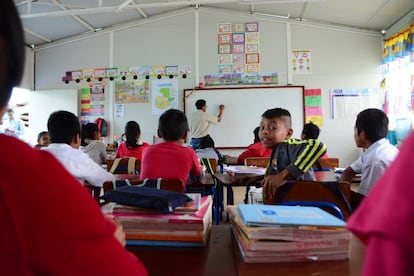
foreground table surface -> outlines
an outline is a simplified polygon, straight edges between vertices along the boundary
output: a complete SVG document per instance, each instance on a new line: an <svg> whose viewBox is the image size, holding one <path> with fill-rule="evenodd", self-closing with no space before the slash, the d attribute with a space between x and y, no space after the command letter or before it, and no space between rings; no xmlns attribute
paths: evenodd
<svg viewBox="0 0 414 276"><path fill-rule="evenodd" d="M360 271L363 259L364 249L362 245L358 242L356 238L352 237L351 242L351 252L349 260L335 261L303 262L277 263L244 263L239 252L235 241L232 236L229 224L222 225L214 225L209 239L208 244L205 248L185 248L163 247L129 247L128 249L136 255L145 265L150 275L212 275L216 276L223 275L227 276L240 275L303 275L334 276L360 275Z"/></svg>

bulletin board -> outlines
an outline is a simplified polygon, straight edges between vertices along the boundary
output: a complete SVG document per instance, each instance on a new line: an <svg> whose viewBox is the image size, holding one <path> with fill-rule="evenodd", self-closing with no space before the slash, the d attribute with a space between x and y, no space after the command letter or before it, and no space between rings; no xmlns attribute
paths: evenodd
<svg viewBox="0 0 414 276"><path fill-rule="evenodd" d="M294 130L293 137L299 138L304 124L304 86L268 86L264 87L231 87L219 88L197 89L185 89L183 94L184 96L184 111L190 120L192 113L196 111L195 103L198 99L202 99L206 100L208 113L217 114L219 109L218 106L224 104L225 108L221 122L210 126L210 134L215 142L215 146L219 148L243 148L253 143L253 129L260 125L261 116L267 109L279 107L286 109L291 113L293 129Z"/></svg>

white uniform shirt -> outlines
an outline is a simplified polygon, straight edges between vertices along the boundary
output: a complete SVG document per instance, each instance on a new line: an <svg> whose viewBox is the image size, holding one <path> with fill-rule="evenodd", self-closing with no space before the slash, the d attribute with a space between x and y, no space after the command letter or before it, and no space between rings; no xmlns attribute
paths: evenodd
<svg viewBox="0 0 414 276"><path fill-rule="evenodd" d="M87 146L83 147L81 147L81 150L85 153L95 162L99 165L105 164L106 162L107 157L106 148L104 143L98 140L91 140Z"/></svg>
<svg viewBox="0 0 414 276"><path fill-rule="evenodd" d="M211 123L217 124L218 120L218 116L212 115L208 113L201 110L197 110L196 112L192 113L190 120L190 124L191 136L193 138L201 138L205 136L209 135L209 127Z"/></svg>
<svg viewBox="0 0 414 276"><path fill-rule="evenodd" d="M375 183L380 177L386 169L396 157L399 151L395 146L391 145L387 139L384 138L377 141L369 147L363 155L359 159L352 163L350 167L357 173L361 173L361 181L358 192L364 195L367 195Z"/></svg>
<svg viewBox="0 0 414 276"><path fill-rule="evenodd" d="M71 147L70 145L62 143L53 143L46 147L42 148L42 150L45 150L53 154L68 171L82 182L87 181L90 185L98 187L102 187L104 182L114 180L114 176L92 160L89 156L80 150Z"/></svg>

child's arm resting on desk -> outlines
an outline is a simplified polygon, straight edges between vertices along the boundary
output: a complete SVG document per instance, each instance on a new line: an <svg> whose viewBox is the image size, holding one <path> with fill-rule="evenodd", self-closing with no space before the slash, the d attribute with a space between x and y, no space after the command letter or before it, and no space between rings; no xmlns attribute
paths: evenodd
<svg viewBox="0 0 414 276"><path fill-rule="evenodd" d="M347 167L341 174L340 179L340 181L346 181L350 183L352 183L353 176L354 178L356 174L356 173L351 167Z"/></svg>
<svg viewBox="0 0 414 276"><path fill-rule="evenodd" d="M312 165L326 152L326 146L318 140L311 139L304 141L298 141L291 139L286 142L294 146L298 151L296 155L297 156L294 162L290 164L283 170L279 173L275 175L270 175L266 176L263 182L263 192L266 197L272 197L275 193L277 188L293 177L298 179L304 174L311 169Z"/></svg>

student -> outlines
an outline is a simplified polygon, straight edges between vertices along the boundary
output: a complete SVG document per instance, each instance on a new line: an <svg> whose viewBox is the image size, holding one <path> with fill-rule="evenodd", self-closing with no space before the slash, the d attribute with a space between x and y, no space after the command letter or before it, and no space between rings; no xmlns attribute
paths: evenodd
<svg viewBox="0 0 414 276"><path fill-rule="evenodd" d="M150 144L140 141L140 137L141 133L139 124L134 121L128 121L125 126L125 133L121 136L125 139L118 147L116 154L116 158L130 157L134 157L140 160L142 159L142 151Z"/></svg>
<svg viewBox="0 0 414 276"><path fill-rule="evenodd" d="M39 133L37 139L37 143L34 147L34 148L38 148L47 147L50 143L50 139L49 135L47 131L43 131Z"/></svg>
<svg viewBox="0 0 414 276"><path fill-rule="evenodd" d="M276 189L290 179L316 180L311 167L326 151L326 146L318 140L308 139L310 140L298 140L291 138L293 132L290 112L281 108L268 109L263 113L260 125L259 135L264 147L272 149L272 154L270 160L270 164L263 180L263 192L264 196L271 197L275 194Z"/></svg>
<svg viewBox="0 0 414 276"><path fill-rule="evenodd" d="M81 132L80 123L76 115L67 111L56 111L50 115L47 124L51 142L49 146L41 149L49 152L54 155L69 172L83 183L87 181L91 186L102 187L104 182L114 180L114 176L92 160L88 155L80 150L80 138Z"/></svg>
<svg viewBox="0 0 414 276"><path fill-rule="evenodd" d="M349 167L345 169L340 178L341 181L347 181L351 183L353 177L357 174L361 174L361 181L359 187L358 194L367 195L376 182L396 157L398 153L398 149L394 146L390 144L386 137L388 130L388 120L387 116L382 110L371 108L363 111L357 115L354 131L354 138L356 146L362 148L367 149L361 157L352 163Z"/></svg>
<svg viewBox="0 0 414 276"><path fill-rule="evenodd" d="M25 143L6 135L0 135L0 149L2 153L0 160L2 173L0 177L0 215L2 222L0 229L0 265L1 275L147 275L145 268L135 256L123 248L125 238L122 227L105 218L97 204L73 176L69 174L55 158L47 152L34 149ZM24 57L25 51L23 31L19 16L12 0L1 0L0 5L0 90L0 118L5 112L13 87L19 84L24 70Z"/></svg>
<svg viewBox="0 0 414 276"><path fill-rule="evenodd" d="M195 150L198 157L201 158L209 158L218 160L217 164L222 164L224 163L226 159L215 147L213 139L209 136L205 136L201 141L198 149Z"/></svg>
<svg viewBox="0 0 414 276"><path fill-rule="evenodd" d="M106 148L104 143L100 141L100 137L98 125L94 123L89 123L82 126L82 131L81 150L89 156L93 161L99 165L106 164L107 156Z"/></svg>
<svg viewBox="0 0 414 276"><path fill-rule="evenodd" d="M414 222L413 218L414 210L414 175L412 170L414 170L414 160L412 154L414 151L414 134L411 134L403 143L400 148L400 152L396 158L381 176L367 196L358 208L347 221L347 228L357 236L366 245L365 255L361 275L371 276L378 275L412 275L413 271L414 253L414 240L412 236L414 229Z"/></svg>
<svg viewBox="0 0 414 276"><path fill-rule="evenodd" d="M317 125L312 122L311 122L304 124L303 129L301 135L301 140L314 139L318 139L320 133L320 129ZM327 152L320 158L328 158L328 156Z"/></svg>
<svg viewBox="0 0 414 276"><path fill-rule="evenodd" d="M182 111L174 109L169 109L162 114L159 119L158 130L158 136L164 139L166 141L157 144L149 145L143 152L140 175L141 179L150 178L181 178L184 192L187 180L190 175L195 176L201 176L201 168L199 160L194 150L190 148L183 146L183 144L187 136L188 128L188 124L186 116Z"/></svg>
<svg viewBox="0 0 414 276"><path fill-rule="evenodd" d="M243 152L237 157L226 156L226 163L231 164L243 164L245 159L247 158L254 157L270 157L272 151L273 150L269 148L265 148L260 140L259 135L258 135L260 127L256 127L253 132L254 134L254 143L248 146L246 150Z"/></svg>
<svg viewBox="0 0 414 276"><path fill-rule="evenodd" d="M191 116L190 120L191 140L191 144L193 149L198 149L201 139L209 134L210 124L215 124L221 121L223 112L225 107L223 104L219 105L219 112L217 116L210 114L206 112L207 108L206 102L203 98L196 101L195 105L197 109Z"/></svg>

